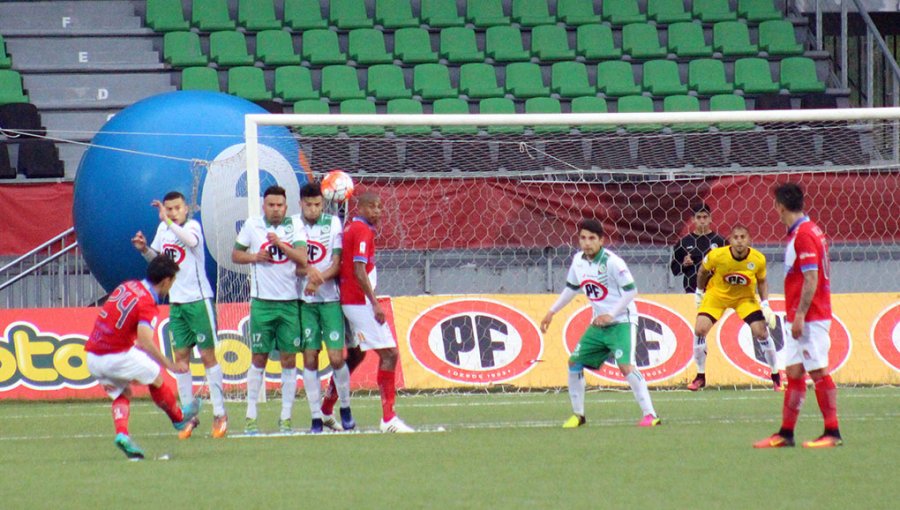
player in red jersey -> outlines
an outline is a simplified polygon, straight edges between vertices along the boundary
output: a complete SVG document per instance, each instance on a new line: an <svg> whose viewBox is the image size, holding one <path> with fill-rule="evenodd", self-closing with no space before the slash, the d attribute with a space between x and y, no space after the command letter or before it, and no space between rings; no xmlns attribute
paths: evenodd
<svg viewBox="0 0 900 510"><path fill-rule="evenodd" d="M758 448L774 448L794 446L794 430L806 393L805 373L809 374L814 383L817 402L824 419L824 434L817 439L804 442L803 446L809 448L828 448L842 445L837 413L836 387L829 373L830 326L832 318L830 288L830 267L827 242L824 233L804 212L804 195L800 185L787 183L774 188L775 208L782 222L789 230L785 259L785 289L786 319L785 330L790 331L790 337L785 340L786 371L788 384L784 397L782 426L779 432L754 444Z"/></svg>
<svg viewBox="0 0 900 510"><path fill-rule="evenodd" d="M175 392L160 374L160 367L178 373L175 364L161 353L154 341L159 312L157 305L159 298L166 295L174 283L179 267L168 255L160 255L149 262L146 279L126 281L113 291L100 311L91 334L84 348L87 354L87 367L113 400L112 411L116 433L115 444L132 460L144 459L144 453L131 439L128 432L128 421L130 412L131 382L148 385L152 399L169 417L176 429L181 431L195 418L199 410L199 399L194 399L184 408L177 408Z"/></svg>

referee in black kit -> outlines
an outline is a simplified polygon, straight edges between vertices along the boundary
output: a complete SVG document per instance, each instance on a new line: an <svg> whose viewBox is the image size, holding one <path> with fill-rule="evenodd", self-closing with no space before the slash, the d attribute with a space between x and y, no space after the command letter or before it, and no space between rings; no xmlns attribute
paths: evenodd
<svg viewBox="0 0 900 510"><path fill-rule="evenodd" d="M727 243L722 237L711 229L711 215L709 207L702 203L694 207L693 214L693 228L692 232L678 241L674 246L670 268L673 275L683 275L683 285L685 293L695 293L697 280L697 269L706 253L714 248L723 246Z"/></svg>

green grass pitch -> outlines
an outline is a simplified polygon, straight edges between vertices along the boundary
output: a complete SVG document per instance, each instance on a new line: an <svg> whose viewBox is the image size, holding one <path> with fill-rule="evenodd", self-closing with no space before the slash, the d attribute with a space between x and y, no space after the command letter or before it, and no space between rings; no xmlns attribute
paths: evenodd
<svg viewBox="0 0 900 510"><path fill-rule="evenodd" d="M115 448L108 402L68 403L0 403L0 456L5 472L0 484L1 508L167 509L348 508L473 508L512 509L585 508L768 509L895 508L900 497L900 388L840 388L838 399L845 446L832 450L753 450L750 443L778 430L782 394L759 390L653 391L652 397L664 424L654 429L638 429L639 411L629 392L589 391L586 401L587 426L572 431L559 428L570 412L567 393L466 394L402 396L397 409L410 425L447 431L398 435L364 434L210 439L211 408L204 402L200 427L189 441L179 441L162 413L146 400L132 405L131 434L149 455L145 462L130 462ZM813 391L809 391L797 432L798 442L821 434L821 420ZM377 397L364 396L353 401L357 420L363 430L374 430L381 410ZM275 431L280 399L261 404L260 428ZM244 405L230 402L231 432L242 433ZM307 427L308 409L301 395L294 406L294 428ZM167 453L169 461L152 460Z"/></svg>

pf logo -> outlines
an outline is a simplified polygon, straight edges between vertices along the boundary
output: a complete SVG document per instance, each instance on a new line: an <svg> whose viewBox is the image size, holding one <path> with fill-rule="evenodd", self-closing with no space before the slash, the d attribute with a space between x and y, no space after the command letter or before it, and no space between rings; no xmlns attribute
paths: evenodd
<svg viewBox="0 0 900 510"><path fill-rule="evenodd" d="M326 249L323 244L313 240L309 240L307 244L308 258L309 264L316 264L322 261L326 256Z"/></svg>
<svg viewBox="0 0 900 510"><path fill-rule="evenodd" d="M634 357L635 364L648 382L659 382L676 376L688 367L692 358L693 328L679 313L663 306L649 301L635 300L638 311ZM574 313L564 327L564 341L567 352L571 354L592 320L592 310L589 305ZM588 369L589 372L607 381L622 383L626 381L613 361L607 361L598 369Z"/></svg>
<svg viewBox="0 0 900 510"><path fill-rule="evenodd" d="M900 371L900 303L896 303L882 312L874 322L870 335L876 352L881 359L896 371Z"/></svg>
<svg viewBox="0 0 900 510"><path fill-rule="evenodd" d="M412 354L421 365L442 379L454 382L470 384L485 384L506 381L527 373L541 356L543 345L538 329L531 319L512 307L497 302L480 299L465 299L438 304L428 309L413 320L408 336Z"/></svg>
<svg viewBox="0 0 900 510"><path fill-rule="evenodd" d="M602 284L593 280L586 280L581 283L581 286L584 291L587 298L592 301L602 301L608 295L608 289Z"/></svg>
<svg viewBox="0 0 900 510"><path fill-rule="evenodd" d="M261 249L267 251L271 257L273 264L281 264L285 263L289 260L283 251L276 245L272 244L266 241L261 247Z"/></svg>
<svg viewBox="0 0 900 510"><path fill-rule="evenodd" d="M162 253L167 256L175 262L180 265L183 261L185 257L185 251L183 247L176 244L171 244L167 243L162 245Z"/></svg>
<svg viewBox="0 0 900 510"><path fill-rule="evenodd" d="M727 360L739 370L752 377L765 381L770 381L770 370L762 351L753 339L750 329L737 314L730 312L720 323L717 333L717 340ZM832 372L840 368L849 358L850 350L850 335L845 325L835 316L832 321L830 330L831 346L829 353L829 367ZM778 367L783 368L785 364L783 345L788 341L794 341L790 336L790 331L785 329L784 314L785 307L783 298L769 298L769 304L778 317L776 330L770 332L770 336L774 342L777 351Z"/></svg>

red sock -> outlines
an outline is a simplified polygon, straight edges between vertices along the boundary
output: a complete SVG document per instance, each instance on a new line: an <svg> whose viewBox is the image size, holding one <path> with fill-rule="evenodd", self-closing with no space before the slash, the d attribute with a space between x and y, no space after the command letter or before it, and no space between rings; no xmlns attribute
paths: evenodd
<svg viewBox="0 0 900 510"><path fill-rule="evenodd" d="M328 415L333 414L333 409L338 399L335 384L333 378L330 378L322 400L321 410L323 414ZM346 360L346 365L350 374L352 374L355 369L362 361L363 357L348 357Z"/></svg>
<svg viewBox="0 0 900 510"><path fill-rule="evenodd" d="M784 396L782 430L789 431L793 431L806 395L806 385L804 379L794 379L789 377L787 387Z"/></svg>
<svg viewBox="0 0 900 510"><path fill-rule="evenodd" d="M123 395L119 395L112 403L112 413L115 427L115 431L117 434L121 433L127 435L129 434L128 430L128 426L130 411L130 400Z"/></svg>
<svg viewBox="0 0 900 510"><path fill-rule="evenodd" d="M380 390L383 413L383 421L386 422L394 418L395 415L394 408L396 389L395 382L395 372L379 369L377 376L377 382Z"/></svg>
<svg viewBox="0 0 900 510"><path fill-rule="evenodd" d="M182 421L184 418L181 410L176 403L176 397L168 382L164 380L163 384L158 389L151 385L149 387L150 393L153 400L159 408L166 412L170 419L173 423Z"/></svg>
<svg viewBox="0 0 900 510"><path fill-rule="evenodd" d="M837 396L836 386L829 374L815 382L815 391L818 404L824 419L824 427L828 430L837 430L839 427L837 413L836 394Z"/></svg>

